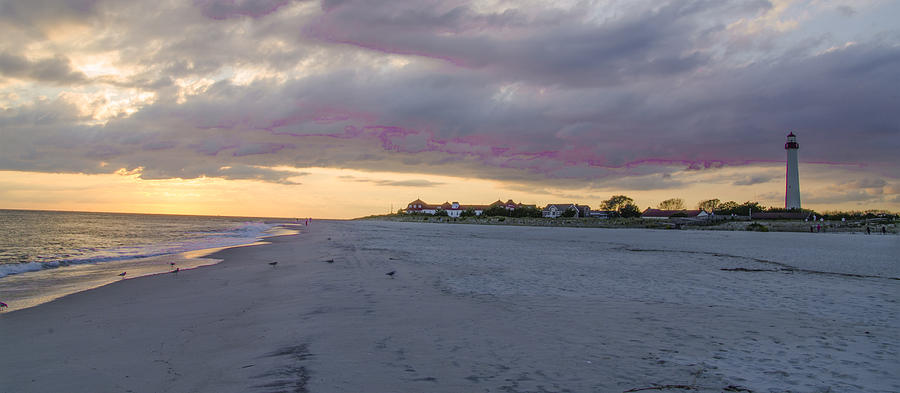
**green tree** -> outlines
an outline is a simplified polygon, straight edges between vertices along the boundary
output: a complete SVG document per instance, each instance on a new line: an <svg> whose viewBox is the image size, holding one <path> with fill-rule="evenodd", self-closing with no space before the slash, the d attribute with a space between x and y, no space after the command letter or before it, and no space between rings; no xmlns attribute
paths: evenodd
<svg viewBox="0 0 900 393"><path fill-rule="evenodd" d="M721 203L719 199L711 199L699 202L697 206L699 210L703 210L708 212L712 212L716 211Z"/></svg>
<svg viewBox="0 0 900 393"><path fill-rule="evenodd" d="M766 209L756 202L747 201L741 204L731 201L722 203L715 212L717 215L728 215L733 214L743 216L750 214L750 212L760 212Z"/></svg>
<svg viewBox="0 0 900 393"><path fill-rule="evenodd" d="M725 215L731 214L737 211L737 209L740 205L736 202L732 201L728 201L718 205L717 209L715 211L716 214Z"/></svg>
<svg viewBox="0 0 900 393"><path fill-rule="evenodd" d="M641 212L638 206L632 203L628 203L620 208L617 213L622 217L626 218L637 217L641 217Z"/></svg>
<svg viewBox="0 0 900 393"><path fill-rule="evenodd" d="M663 201L659 203L658 208L662 210L681 210L685 209L683 199L679 198L672 198Z"/></svg>
<svg viewBox="0 0 900 393"><path fill-rule="evenodd" d="M516 217L541 217L542 215L541 210L534 207L527 206L523 206L515 209L509 212L511 216Z"/></svg>
<svg viewBox="0 0 900 393"><path fill-rule="evenodd" d="M510 216L510 211L506 209L506 208L502 206L496 205L497 206L492 206L487 209L483 211L482 215L487 216Z"/></svg>
<svg viewBox="0 0 900 393"><path fill-rule="evenodd" d="M474 209L472 208L468 208L466 209L460 213L460 217L474 217L476 214Z"/></svg>
<svg viewBox="0 0 900 393"><path fill-rule="evenodd" d="M561 214L561 217L568 218L575 217L575 216L577 213L576 209L572 208L568 208L566 211Z"/></svg>
<svg viewBox="0 0 900 393"><path fill-rule="evenodd" d="M601 205L604 210L613 211L619 211L625 206L629 204L633 204L633 199L627 196L623 195L613 195L611 198L601 203Z"/></svg>
<svg viewBox="0 0 900 393"><path fill-rule="evenodd" d="M434 216L442 216L444 217L449 216L448 212L444 210L440 209L439 209L435 212Z"/></svg>

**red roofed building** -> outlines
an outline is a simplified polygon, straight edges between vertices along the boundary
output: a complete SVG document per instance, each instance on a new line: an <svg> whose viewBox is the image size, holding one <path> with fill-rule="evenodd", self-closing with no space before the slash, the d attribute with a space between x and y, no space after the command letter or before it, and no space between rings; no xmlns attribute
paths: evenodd
<svg viewBox="0 0 900 393"><path fill-rule="evenodd" d="M406 213L414 213L435 214L436 210L441 206L437 205L428 204L420 199L410 202L406 210Z"/></svg>
<svg viewBox="0 0 900 393"><path fill-rule="evenodd" d="M498 207L508 210L514 210L518 208L529 207L535 207L532 205L524 205L520 203L516 203L511 199L506 202L499 200L487 205L463 205L458 202L445 202L439 205L428 204L420 199L410 202L405 210L406 213L410 213L435 214L439 211L446 211L449 217L460 217L463 212L467 210L472 210L476 216L480 215L489 208Z"/></svg>

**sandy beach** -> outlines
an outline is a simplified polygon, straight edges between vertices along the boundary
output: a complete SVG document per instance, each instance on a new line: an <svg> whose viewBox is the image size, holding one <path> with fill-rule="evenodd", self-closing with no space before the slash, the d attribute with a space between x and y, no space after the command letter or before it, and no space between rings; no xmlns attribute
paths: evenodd
<svg viewBox="0 0 900 393"><path fill-rule="evenodd" d="M900 392L900 262L900 237L850 234L775 233L458 225L365 221L316 221L298 235L269 238L270 244L227 249L210 255L223 263L182 272L125 280L28 309L0 313L0 393L27 392L622 392L661 386L657 391L748 392Z"/></svg>

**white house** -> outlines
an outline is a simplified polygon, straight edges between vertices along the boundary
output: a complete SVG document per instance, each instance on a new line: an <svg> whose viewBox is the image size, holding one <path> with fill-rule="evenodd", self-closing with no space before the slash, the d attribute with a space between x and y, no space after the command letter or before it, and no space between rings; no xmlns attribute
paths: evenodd
<svg viewBox="0 0 900 393"><path fill-rule="evenodd" d="M544 217L555 218L559 217L568 210L572 209L576 211L576 217L578 214L578 208L576 204L548 204L542 211L542 216Z"/></svg>

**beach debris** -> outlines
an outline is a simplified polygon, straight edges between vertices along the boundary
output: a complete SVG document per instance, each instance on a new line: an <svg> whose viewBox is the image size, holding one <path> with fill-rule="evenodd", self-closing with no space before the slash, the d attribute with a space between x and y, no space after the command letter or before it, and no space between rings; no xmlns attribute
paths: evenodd
<svg viewBox="0 0 900 393"><path fill-rule="evenodd" d="M180 266L179 268L175 268L174 272L173 270L172 273L176 273L177 274L180 270Z"/></svg>
<svg viewBox="0 0 900 393"><path fill-rule="evenodd" d="M276 261L274 261L269 263L268 264L274 267L279 263Z"/></svg>
<svg viewBox="0 0 900 393"><path fill-rule="evenodd" d="M128 272L123 272L117 275L121 277L124 279L127 273Z"/></svg>
<svg viewBox="0 0 900 393"><path fill-rule="evenodd" d="M2 302L0 302L0 310L4 309L2 308L6 308L9 306L6 303Z"/></svg>
<svg viewBox="0 0 900 393"><path fill-rule="evenodd" d="M397 271L393 270L387 273L386 274L386 275L392 277L390 278L394 278L394 275L397 273L395 272Z"/></svg>
<svg viewBox="0 0 900 393"><path fill-rule="evenodd" d="M324 262L330 263L334 263L334 259L329 259Z"/></svg>
<svg viewBox="0 0 900 393"><path fill-rule="evenodd" d="M653 390L669 390L673 389L688 390L697 390L697 388L690 385L670 384L668 385L661 385L649 387L639 388L635 388L623 391L623 393L628 393L633 392Z"/></svg>
<svg viewBox="0 0 900 393"><path fill-rule="evenodd" d="M174 268L176 263L174 262L170 262L170 266L173 268Z"/></svg>

